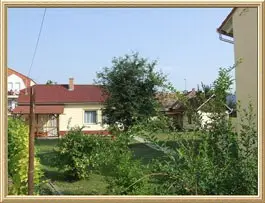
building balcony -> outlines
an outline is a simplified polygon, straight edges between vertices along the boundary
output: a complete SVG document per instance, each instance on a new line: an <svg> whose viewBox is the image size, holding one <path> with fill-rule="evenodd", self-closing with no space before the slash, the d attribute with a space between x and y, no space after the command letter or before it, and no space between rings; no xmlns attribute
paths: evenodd
<svg viewBox="0 0 265 203"><path fill-rule="evenodd" d="M19 94L19 91L15 91L11 90L7 92L8 98L18 98Z"/></svg>
<svg viewBox="0 0 265 203"><path fill-rule="evenodd" d="M12 91L14 90L10 90L9 92L8 90L8 95L17 95L18 96L20 92L18 90Z"/></svg>

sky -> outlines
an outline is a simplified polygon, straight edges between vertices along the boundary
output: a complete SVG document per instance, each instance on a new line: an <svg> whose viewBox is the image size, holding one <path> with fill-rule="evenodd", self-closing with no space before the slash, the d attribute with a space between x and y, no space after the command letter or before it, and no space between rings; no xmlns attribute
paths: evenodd
<svg viewBox="0 0 265 203"><path fill-rule="evenodd" d="M168 79L178 91L190 90L202 82L209 85L217 78L219 67L231 67L234 63L233 45L220 40L216 30L232 9L228 8L48 8L46 13L37 51L31 71L29 71L41 24L44 8L9 8L8 13L8 67L27 75L40 84L46 83L48 79L63 84L67 84L70 77L74 77L75 84L92 84L96 76L96 72L100 72L103 67L111 67L112 58L138 52L142 57L158 61L157 69L168 75Z"/></svg>

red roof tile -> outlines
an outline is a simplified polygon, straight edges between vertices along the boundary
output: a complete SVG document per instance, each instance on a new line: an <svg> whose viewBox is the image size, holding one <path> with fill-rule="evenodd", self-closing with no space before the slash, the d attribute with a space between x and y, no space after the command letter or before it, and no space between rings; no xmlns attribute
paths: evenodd
<svg viewBox="0 0 265 203"><path fill-rule="evenodd" d="M55 104L74 103L101 102L105 101L100 86L94 85L74 85L74 90L70 90L68 89L68 85L35 85L34 88L35 96L35 100L36 104ZM26 94L25 93L25 89L21 91L18 99L18 103L19 105L24 104L29 104L29 94ZM29 89L28 87L27 92L29 93Z"/></svg>
<svg viewBox="0 0 265 203"><path fill-rule="evenodd" d="M36 106L35 111L35 113L40 114L59 114L63 113L64 107L63 105L58 105L54 106L50 105L48 106ZM20 106L16 107L13 111L13 113L18 114L29 114L30 109L29 106Z"/></svg>

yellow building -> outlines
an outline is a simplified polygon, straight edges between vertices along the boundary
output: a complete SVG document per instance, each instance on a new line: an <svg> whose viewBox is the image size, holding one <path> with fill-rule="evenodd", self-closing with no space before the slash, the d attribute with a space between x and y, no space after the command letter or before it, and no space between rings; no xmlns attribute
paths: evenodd
<svg viewBox="0 0 265 203"><path fill-rule="evenodd" d="M242 60L240 64L235 68L236 92L236 97L240 102L242 108L247 108L250 102L253 104L254 112L257 116L258 102L258 40L258 8L234 8L222 23L220 27L217 30L219 34L220 40L230 43L234 45L234 52L235 62ZM237 115L239 122L240 120L240 114ZM257 124L257 118L256 121Z"/></svg>

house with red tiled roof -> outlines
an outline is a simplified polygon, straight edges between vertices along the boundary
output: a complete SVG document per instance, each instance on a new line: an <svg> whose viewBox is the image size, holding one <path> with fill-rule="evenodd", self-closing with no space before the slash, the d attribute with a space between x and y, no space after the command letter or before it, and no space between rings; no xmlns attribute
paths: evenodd
<svg viewBox="0 0 265 203"><path fill-rule="evenodd" d="M10 68L8 68L8 110L9 114L11 113L13 109L17 106L17 101L20 90L31 86L36 84L32 79Z"/></svg>
<svg viewBox="0 0 265 203"><path fill-rule="evenodd" d="M35 102L36 128L36 136L44 136L55 137L63 135L71 128L76 126L83 127L83 132L87 134L106 134L107 132L104 126L102 116L102 110L104 99L100 86L94 85L80 85L74 84L74 78L69 78L69 84L33 85L33 90L35 94ZM28 119L30 108L30 94L29 96L30 89L28 88L21 91L18 100L18 106L13 111L14 114L19 114Z"/></svg>

